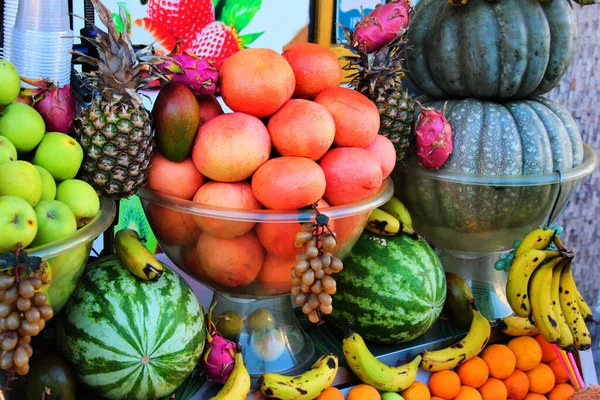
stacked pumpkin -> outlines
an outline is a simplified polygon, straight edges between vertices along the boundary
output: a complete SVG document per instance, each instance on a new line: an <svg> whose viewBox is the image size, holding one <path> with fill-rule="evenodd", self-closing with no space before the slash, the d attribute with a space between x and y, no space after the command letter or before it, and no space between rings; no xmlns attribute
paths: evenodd
<svg viewBox="0 0 600 400"><path fill-rule="evenodd" d="M565 171L583 163L583 143L578 129L569 112L555 102L539 96L554 89L569 67L576 51L577 35L577 21L572 0L554 0L550 2L534 0L471 1L457 8L447 0L420 0L416 7L407 36L408 45L406 59L407 78L424 97L418 98L424 107L432 107L440 111L446 106L445 116L452 127L453 153L440 169L454 174L490 177L548 174L558 170ZM396 184L400 196L419 219L435 226L441 222L450 229L465 233L523 226L526 221L541 220L554 201L556 193L550 186L496 188L491 186L476 187L432 180L403 179Z"/></svg>

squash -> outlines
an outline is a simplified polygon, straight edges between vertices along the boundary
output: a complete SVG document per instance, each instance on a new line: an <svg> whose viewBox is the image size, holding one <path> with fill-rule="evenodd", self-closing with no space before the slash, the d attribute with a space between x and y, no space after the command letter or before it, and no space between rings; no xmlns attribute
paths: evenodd
<svg viewBox="0 0 600 400"><path fill-rule="evenodd" d="M434 98L469 97L494 100L526 98L546 93L555 87L569 67L576 51L577 35L577 25L573 2L569 0L554 0L550 2L541 2L537 0L503 0L492 3L480 0L472 1L462 7L454 7L445 0L420 0L416 7L407 36L408 44L406 58L407 78L424 94Z"/></svg>
<svg viewBox="0 0 600 400"><path fill-rule="evenodd" d="M447 102L446 117L452 127L454 152L440 170L466 176L465 182L470 176L489 177L549 174L557 170L565 171L583 163L583 142L579 131L569 111L542 96L528 100L509 102L502 104L473 99L435 101L425 98L420 102L426 107L433 107L441 111ZM494 232L500 229L520 229L540 224L554 202L558 185L524 186L498 186L461 183L435 178L438 173L428 171L427 175L434 178L425 178L418 174L424 168L417 166L405 167L397 166L394 175L396 194L405 204L413 216L416 230L429 240L427 231L433 229L453 240L460 240L456 233L469 233ZM565 187L557 211L563 207L577 184L574 180ZM465 251L472 247L473 239L466 236L463 243L455 245Z"/></svg>

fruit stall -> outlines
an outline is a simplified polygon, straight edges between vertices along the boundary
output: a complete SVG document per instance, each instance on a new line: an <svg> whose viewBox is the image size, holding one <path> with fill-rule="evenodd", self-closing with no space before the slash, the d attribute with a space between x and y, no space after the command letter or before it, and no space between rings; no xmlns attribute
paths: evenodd
<svg viewBox="0 0 600 400"><path fill-rule="evenodd" d="M581 42L575 10L598 7L593 0L391 0L367 8L358 0L355 22L327 27L339 33L336 47L320 44L316 34L294 40L278 50L259 45L261 34L251 22L262 5L261 0L141 1L147 16L136 20L124 2L85 0L82 36L73 33L74 2L65 0L4 0L0 68L0 399L353 400L539 400L600 399L600 389L592 355L597 315L585 299L572 271L590 267L577 262L582 243L571 243L556 219L600 163L596 150L585 142L572 112L547 96L570 68ZM141 44L131 38L133 28L146 30L155 41ZM310 13L338 3L313 0Z"/></svg>

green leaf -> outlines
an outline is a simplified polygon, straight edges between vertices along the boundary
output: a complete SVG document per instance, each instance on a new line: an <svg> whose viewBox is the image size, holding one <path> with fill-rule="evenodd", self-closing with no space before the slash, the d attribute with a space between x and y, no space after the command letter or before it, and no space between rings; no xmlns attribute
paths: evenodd
<svg viewBox="0 0 600 400"><path fill-rule="evenodd" d="M262 0L227 0L222 12L220 21L229 26L233 26L237 32L242 31L250 22L255 15L260 9L262 4Z"/></svg>
<svg viewBox="0 0 600 400"><path fill-rule="evenodd" d="M0 253L0 269L4 270L7 269L15 267L17 264L17 259L15 254L10 252Z"/></svg>
<svg viewBox="0 0 600 400"><path fill-rule="evenodd" d="M31 273L37 272L40 268L42 263L42 259L41 258L36 256L31 256L33 257L27 257L24 264L25 268L25 272L27 275Z"/></svg>
<svg viewBox="0 0 600 400"><path fill-rule="evenodd" d="M264 30L263 32L254 33L242 35L238 36L244 47L245 47L251 44L256 40L263 34L264 34Z"/></svg>

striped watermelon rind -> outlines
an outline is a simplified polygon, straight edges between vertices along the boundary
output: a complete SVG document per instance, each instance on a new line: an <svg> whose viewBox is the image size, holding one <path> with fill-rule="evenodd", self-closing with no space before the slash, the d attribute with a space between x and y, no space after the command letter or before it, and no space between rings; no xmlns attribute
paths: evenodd
<svg viewBox="0 0 600 400"><path fill-rule="evenodd" d="M344 260L344 270L335 276L337 291L333 298L333 312L330 320L341 329L347 330L351 322L353 330L369 341L381 343L403 343L422 335L435 323L443 308L446 296L446 279L440 260L425 240L413 238L403 234L392 237L384 237L364 231L350 253Z"/></svg>
<svg viewBox="0 0 600 400"><path fill-rule="evenodd" d="M58 327L58 338L63 354L73 365L79 379L99 395L111 399L155 399L168 394L180 386L196 365L203 351L206 335L202 308L192 290L182 278L170 268L164 265L164 273L158 282L145 282L133 275L113 257L98 261L87 266L77 287L60 315Z"/></svg>

